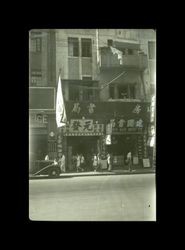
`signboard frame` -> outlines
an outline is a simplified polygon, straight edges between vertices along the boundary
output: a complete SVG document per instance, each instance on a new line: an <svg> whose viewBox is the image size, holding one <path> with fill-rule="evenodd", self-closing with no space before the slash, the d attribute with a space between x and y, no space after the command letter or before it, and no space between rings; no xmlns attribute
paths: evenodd
<svg viewBox="0 0 185 250"><path fill-rule="evenodd" d="M55 111L56 107L56 88L54 87L29 87L29 95L32 89L40 89L44 90L49 89L53 89L53 100L54 98L53 108L51 109L37 108L39 109L35 108L36 109L29 108L30 111ZM30 100L30 97L29 98Z"/></svg>

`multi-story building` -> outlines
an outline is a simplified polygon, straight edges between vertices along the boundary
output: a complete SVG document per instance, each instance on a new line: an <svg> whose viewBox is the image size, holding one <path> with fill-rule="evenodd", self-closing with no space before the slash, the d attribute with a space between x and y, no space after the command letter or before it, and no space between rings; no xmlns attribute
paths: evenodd
<svg viewBox="0 0 185 250"><path fill-rule="evenodd" d="M155 51L156 35L154 30L98 29L58 29L56 30L31 30L29 34L30 38L29 88L30 98L30 155L36 159L43 159L47 153L51 159L57 158L57 152L60 153L57 140L58 132L55 117L55 106L57 83L60 72L67 116L67 124L62 130L62 150L66 156L68 170L73 170L72 156L78 153L82 153L90 164L93 153L100 153L103 159L108 151L114 155L114 167L119 166L124 166L124 158L130 149L132 152L134 164L142 167L142 159L148 158L147 141L149 136L150 126L150 104L152 96L155 94Z"/></svg>

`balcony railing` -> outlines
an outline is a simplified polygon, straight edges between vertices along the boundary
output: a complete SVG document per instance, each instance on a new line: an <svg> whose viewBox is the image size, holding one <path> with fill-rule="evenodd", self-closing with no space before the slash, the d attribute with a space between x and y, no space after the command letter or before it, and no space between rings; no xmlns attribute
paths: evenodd
<svg viewBox="0 0 185 250"><path fill-rule="evenodd" d="M147 68L147 55L143 54L124 55L122 57L122 63L121 65L121 60L119 60L117 55L110 52L112 51L108 50L103 50L105 51L101 51L101 62L100 69L107 69L120 67L134 69L143 70Z"/></svg>

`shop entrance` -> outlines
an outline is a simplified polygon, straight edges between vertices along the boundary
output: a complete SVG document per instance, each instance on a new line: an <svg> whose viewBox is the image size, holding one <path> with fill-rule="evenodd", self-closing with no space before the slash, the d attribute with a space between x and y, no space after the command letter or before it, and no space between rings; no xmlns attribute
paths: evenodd
<svg viewBox="0 0 185 250"><path fill-rule="evenodd" d="M67 151L68 169L70 170L74 170L75 166L73 166L72 158L78 154L83 154L83 155L85 158L86 164L86 168L90 170L91 168L91 161L93 154L97 154L99 151L99 137L97 136L68 136L67 139L67 146L68 150Z"/></svg>
<svg viewBox="0 0 185 250"><path fill-rule="evenodd" d="M114 155L125 155L130 151L133 153L131 154L135 154L137 142L137 137L133 135L113 135L112 138L112 143L109 148L108 151Z"/></svg>
<svg viewBox="0 0 185 250"><path fill-rule="evenodd" d="M132 152L132 156L137 154L137 136L135 135L112 135L112 144L108 146L107 147L107 151L113 155L114 163L114 169L119 168L127 168L126 164L126 160L125 162L128 152L130 151Z"/></svg>

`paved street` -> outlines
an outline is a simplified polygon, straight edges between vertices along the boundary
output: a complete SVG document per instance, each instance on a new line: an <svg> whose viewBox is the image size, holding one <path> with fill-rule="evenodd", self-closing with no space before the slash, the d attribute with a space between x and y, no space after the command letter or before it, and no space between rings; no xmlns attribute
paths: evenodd
<svg viewBox="0 0 185 250"><path fill-rule="evenodd" d="M118 175L96 176L69 176L65 178L53 179L35 179L29 181L29 216L31 220L66 221L155 221L156 206L155 179L155 174L136 174L134 175Z"/></svg>

